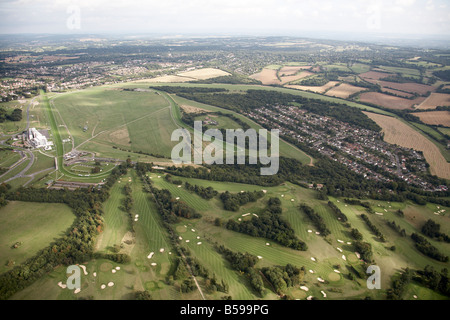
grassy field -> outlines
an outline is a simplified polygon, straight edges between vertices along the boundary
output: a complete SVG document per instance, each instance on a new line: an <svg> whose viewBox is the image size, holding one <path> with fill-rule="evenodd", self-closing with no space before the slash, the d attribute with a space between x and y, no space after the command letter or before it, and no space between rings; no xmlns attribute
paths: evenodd
<svg viewBox="0 0 450 320"><path fill-rule="evenodd" d="M0 274L10 269L6 264L10 260L14 261L16 265L35 255L39 250L45 248L57 238L62 237L72 224L75 218L70 208L63 204L53 204L21 202L10 202L7 206L0 209ZM10 248L17 242L22 243L18 248L14 249Z"/></svg>
<svg viewBox="0 0 450 320"><path fill-rule="evenodd" d="M445 212L438 215L433 214L437 209L436 205L417 206L412 203L392 203L380 201L369 201L375 212L380 212L384 215L369 214L371 220L388 239L385 243L380 242L359 216L367 212L364 207L345 204L340 198L330 198L346 215L352 228L356 228L363 234L364 240L372 245L375 263L382 269L382 290L367 290L365 283L365 270L355 255L348 226L338 220L323 200L318 200L315 191L287 183L274 187L263 188L259 186L234 183L208 181L197 179L178 178L195 185L210 186L220 192L228 191L235 193L265 189L266 193L262 200L242 206L238 212L225 211L218 197L206 200L180 186L167 182L161 172L148 173L154 185L158 188L168 189L174 198L178 198L202 214L202 219L187 220L183 219L173 227L183 246L220 281L225 281L229 287L228 295L241 300L266 299L278 299L266 281L264 296L258 296L251 288L246 277L232 269L227 261L213 248L217 244L222 244L234 251L247 252L260 257L256 268L290 264L305 267L306 273L301 284L310 288L307 294L297 287L291 288L285 292L294 298L303 299L310 295L323 300L322 291L326 292L328 299L357 299L369 296L375 299L384 298L392 276L405 267L421 268L432 264L438 271L449 264L435 261L418 252L409 236L413 232L417 232L426 220L431 218L442 225L442 232L448 233L450 229L448 212L450 208L438 207ZM104 230L98 239L96 248L100 252L110 252L114 245L120 246L120 252L130 254L131 262L123 265L102 259L85 262L88 274L82 277L82 291L78 295L58 287L57 282L66 280L65 269L61 267L15 295L12 299L71 299L92 296L96 299L132 299L134 291L148 289L154 299L202 299L197 289L189 294L181 294L175 286L168 285L164 279L170 272L173 260L173 249L153 203L142 189L142 184L133 170L112 188L110 197L104 205ZM245 235L215 225L214 220L221 217L222 221L244 219L243 214L261 212L268 198L274 196L281 200L283 209L282 216L293 228L297 236L308 244L308 251L297 251L282 246L271 240ZM305 202L322 216L332 234L324 238L316 233L316 228L305 214L298 209L298 204ZM444 299L445 297L411 282L403 298L410 299L414 294L420 299ZM120 209L124 196L122 190L126 183L131 185L134 202L133 215L138 214L138 221L131 221L125 212ZM219 299L225 294L206 290L204 279L197 278L207 299ZM393 220L407 230L408 237L401 237L385 223ZM448 244L428 240L443 252L448 252ZM353 266L362 277L349 280L347 276ZM111 281L115 285L101 290L101 285ZM130 223L134 224L135 234L130 236ZM402 209L405 214L402 218L395 212ZM318 282L318 278L326 279L325 283ZM389 250L392 245L396 247L395 251ZM153 251L152 259L146 257ZM117 266L121 268L112 273Z"/></svg>
<svg viewBox="0 0 450 320"><path fill-rule="evenodd" d="M149 153L169 155L173 145L170 140L170 134L176 127L173 122L170 113L169 105L163 97L153 92L133 92L109 89L101 87L55 97L53 101L64 125L66 125L74 142L75 147L82 149L91 141L107 145L120 147Z"/></svg>

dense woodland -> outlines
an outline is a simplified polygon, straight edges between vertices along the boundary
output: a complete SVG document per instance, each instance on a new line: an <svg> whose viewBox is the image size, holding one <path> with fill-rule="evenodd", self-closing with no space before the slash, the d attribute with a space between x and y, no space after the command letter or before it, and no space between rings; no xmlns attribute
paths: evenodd
<svg viewBox="0 0 450 320"><path fill-rule="evenodd" d="M250 220L245 220L241 222L237 222L231 219L226 223L226 228L238 232L244 233L254 237L261 237L275 241L284 246L294 249L303 251L307 251L307 244L296 237L295 233L291 226L281 216L282 211L281 202L278 198L270 198L267 203L267 206L264 212L258 214L258 217L253 216Z"/></svg>

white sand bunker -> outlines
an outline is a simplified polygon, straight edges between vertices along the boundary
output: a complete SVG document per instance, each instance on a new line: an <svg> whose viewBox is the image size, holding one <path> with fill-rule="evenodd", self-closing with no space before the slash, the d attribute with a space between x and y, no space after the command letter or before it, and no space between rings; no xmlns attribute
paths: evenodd
<svg viewBox="0 0 450 320"><path fill-rule="evenodd" d="M251 215L251 213L247 213L245 214L241 215L244 217Z"/></svg>
<svg viewBox="0 0 450 320"><path fill-rule="evenodd" d="M114 282L109 282L108 285L108 287L113 287L115 285Z"/></svg>
<svg viewBox="0 0 450 320"><path fill-rule="evenodd" d="M315 273L313 270L309 270L310 273L313 274Z"/></svg>
<svg viewBox="0 0 450 320"><path fill-rule="evenodd" d="M335 269L333 270L334 272L339 274L340 272L341 271Z"/></svg>
<svg viewBox="0 0 450 320"><path fill-rule="evenodd" d="M320 278L317 278L318 281L322 283L326 281L324 280L323 279L319 277Z"/></svg>
<svg viewBox="0 0 450 320"><path fill-rule="evenodd" d="M102 283L101 288L103 291L106 287L106 285L104 284L103 285Z"/></svg>
<svg viewBox="0 0 450 320"><path fill-rule="evenodd" d="M317 260L313 257L311 257L312 262L313 261L315 261Z"/></svg>
<svg viewBox="0 0 450 320"><path fill-rule="evenodd" d="M262 190L263 193L267 193L267 190Z"/></svg>
<svg viewBox="0 0 450 320"><path fill-rule="evenodd" d="M195 237L198 239L200 239L200 236Z"/></svg>
<svg viewBox="0 0 450 320"><path fill-rule="evenodd" d="M82 265L78 265L83 269L84 275L88 275L86 268L86 266Z"/></svg>
<svg viewBox="0 0 450 320"><path fill-rule="evenodd" d="M306 230L309 232L307 233L312 233L314 231L310 230Z"/></svg>
<svg viewBox="0 0 450 320"><path fill-rule="evenodd" d="M336 249L340 252L342 253L343 251L341 248L337 247Z"/></svg>
<svg viewBox="0 0 450 320"><path fill-rule="evenodd" d="M344 241L338 239L336 240L340 243L344 243Z"/></svg>
<svg viewBox="0 0 450 320"><path fill-rule="evenodd" d="M323 291L321 291L322 294L325 299L327 296L325 292Z"/></svg>
<svg viewBox="0 0 450 320"><path fill-rule="evenodd" d="M315 232L316 235L320 235L320 232Z"/></svg>
<svg viewBox="0 0 450 320"><path fill-rule="evenodd" d="M201 245L203 243L201 242L197 242L197 245Z"/></svg>
<svg viewBox="0 0 450 320"><path fill-rule="evenodd" d="M112 272L113 274L117 272L116 271L115 269L112 269Z"/></svg>
<svg viewBox="0 0 450 320"><path fill-rule="evenodd" d="M151 252L147 257L149 259L151 259L153 257L154 253L155 252Z"/></svg>
<svg viewBox="0 0 450 320"><path fill-rule="evenodd" d="M190 241L191 240L186 240L186 243L189 243Z"/></svg>
<svg viewBox="0 0 450 320"><path fill-rule="evenodd" d="M296 200L292 199L291 198L291 202L294 202Z"/></svg>
<svg viewBox="0 0 450 320"><path fill-rule="evenodd" d="M93 276L96 277L97 275L96 271L95 273L94 271Z"/></svg>
<svg viewBox="0 0 450 320"><path fill-rule="evenodd" d="M308 295L307 300L312 300L313 298L313 296L309 296Z"/></svg>
<svg viewBox="0 0 450 320"><path fill-rule="evenodd" d="M58 285L60 287L63 289L66 289L67 287L67 285L62 283L63 282L59 282Z"/></svg>
<svg viewBox="0 0 450 320"><path fill-rule="evenodd" d="M179 200L180 198L181 197L176 197L176 200Z"/></svg>
<svg viewBox="0 0 450 320"><path fill-rule="evenodd" d="M355 254L359 260L361 257L361 255L357 252L355 252Z"/></svg>
<svg viewBox="0 0 450 320"><path fill-rule="evenodd" d="M307 292L309 291L309 288L305 286L300 286L300 289Z"/></svg>
<svg viewBox="0 0 450 320"><path fill-rule="evenodd" d="M179 185L178 184L178 188L181 188L183 186Z"/></svg>
<svg viewBox="0 0 450 320"><path fill-rule="evenodd" d="M122 268L119 267L114 268L118 271Z"/></svg>
<svg viewBox="0 0 450 320"><path fill-rule="evenodd" d="M151 266L156 266L158 264L156 263L151 263Z"/></svg>
<svg viewBox="0 0 450 320"><path fill-rule="evenodd" d="M342 255L342 259L346 261L346 256L344 255Z"/></svg>
<svg viewBox="0 0 450 320"><path fill-rule="evenodd" d="M180 236L179 235L179 240L183 240L184 239Z"/></svg>
<svg viewBox="0 0 450 320"><path fill-rule="evenodd" d="M158 251L161 253L162 253L166 250L163 248L162 248Z"/></svg>
<svg viewBox="0 0 450 320"><path fill-rule="evenodd" d="M195 232L195 229L191 229L192 232Z"/></svg>
<svg viewBox="0 0 450 320"><path fill-rule="evenodd" d="M253 213L253 217L254 216L258 218L260 217L258 215Z"/></svg>
<svg viewBox="0 0 450 320"><path fill-rule="evenodd" d="M257 258L261 260L263 257L261 256L257 256Z"/></svg>
<svg viewBox="0 0 450 320"><path fill-rule="evenodd" d="M266 246L270 246L270 243L266 243Z"/></svg>
<svg viewBox="0 0 450 320"><path fill-rule="evenodd" d="M74 294L78 294L78 293L82 291L80 290L82 289L79 288L75 289Z"/></svg>

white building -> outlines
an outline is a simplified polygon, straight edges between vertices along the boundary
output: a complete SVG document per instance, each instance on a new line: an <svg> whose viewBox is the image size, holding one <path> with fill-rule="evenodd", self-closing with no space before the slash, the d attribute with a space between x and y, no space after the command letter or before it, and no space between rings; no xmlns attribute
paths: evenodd
<svg viewBox="0 0 450 320"><path fill-rule="evenodd" d="M29 142L32 147L38 148L42 147L46 150L51 150L51 145L52 147L53 143L48 141L47 138L34 128L30 128L26 133L27 137L27 141Z"/></svg>

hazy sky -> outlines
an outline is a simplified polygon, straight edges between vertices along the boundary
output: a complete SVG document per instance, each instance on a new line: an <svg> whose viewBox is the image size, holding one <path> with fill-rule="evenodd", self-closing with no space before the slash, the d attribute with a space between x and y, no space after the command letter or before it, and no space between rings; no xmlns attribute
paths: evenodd
<svg viewBox="0 0 450 320"><path fill-rule="evenodd" d="M19 0L0 0L0 33L129 33L212 34L216 33L229 34L306 35L312 31L356 32L361 33L431 34L450 35L450 2L446 0L337 0L330 1L320 0L311 1L307 0Z"/></svg>

